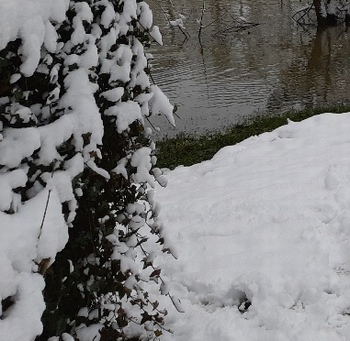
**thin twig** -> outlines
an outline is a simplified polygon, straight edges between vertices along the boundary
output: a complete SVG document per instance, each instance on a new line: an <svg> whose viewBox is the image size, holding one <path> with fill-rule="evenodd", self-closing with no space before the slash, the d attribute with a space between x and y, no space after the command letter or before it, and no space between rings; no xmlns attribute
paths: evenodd
<svg viewBox="0 0 350 341"><path fill-rule="evenodd" d="M190 34L186 31L185 31L183 27L182 28L180 24L178 27L179 29L185 36L186 37L185 42L188 42L186 41L190 38Z"/></svg>
<svg viewBox="0 0 350 341"><path fill-rule="evenodd" d="M219 34L224 33L224 34L230 31L235 29L235 32L241 32L241 31L249 29L256 26L261 25L258 23L246 23L242 25L238 25L236 24L228 27L215 33L213 36L215 36Z"/></svg>
<svg viewBox="0 0 350 341"><path fill-rule="evenodd" d="M159 128L154 125L150 120L149 117L146 117L146 119L151 126L154 130L155 131L157 131L158 133L159 129Z"/></svg>
<svg viewBox="0 0 350 341"><path fill-rule="evenodd" d="M45 221L47 213L51 195L52 190L51 187L48 191L48 193L44 211L39 230L37 247L38 247L42 234ZM44 276L44 275L46 271L49 267L50 266L51 258L43 258L38 265L38 273ZM51 180L53 177L53 172L55 171L52 171L51 176Z"/></svg>
<svg viewBox="0 0 350 341"><path fill-rule="evenodd" d="M228 12L230 11L228 10L226 10L220 17L214 20L208 24L202 27L204 28L202 29L207 29L205 28L209 27L216 22L222 19L227 13Z"/></svg>
<svg viewBox="0 0 350 341"><path fill-rule="evenodd" d="M163 6L156 0L154 0L155 2L160 8L164 16L169 23L170 25L170 21L171 21L168 16Z"/></svg>
<svg viewBox="0 0 350 341"><path fill-rule="evenodd" d="M314 6L313 5L309 5L300 9L293 14L292 19L300 25L308 25L308 24L305 19L306 16L311 23L314 22L311 18L309 14L311 10L312 10ZM299 18L296 19L296 15L297 16L301 13L302 13Z"/></svg>
<svg viewBox="0 0 350 341"><path fill-rule="evenodd" d="M203 20L205 9L205 0L203 0L203 2L201 14L199 24L198 38L201 43L201 35L203 27Z"/></svg>
<svg viewBox="0 0 350 341"><path fill-rule="evenodd" d="M47 198L44 212L40 226L40 231L38 236L38 240L40 240L42 233L44 224L46 217L47 212L50 199L51 193L51 191L53 190L49 189Z"/></svg>
<svg viewBox="0 0 350 341"><path fill-rule="evenodd" d="M184 311L179 309L176 304L175 301L175 300L169 292L165 294L166 297L167 295L170 299L175 309L180 313L184 313ZM144 248L142 244L139 245L139 246L144 255L147 257L149 254ZM159 274L158 276L163 285L166 285L165 281L163 279ZM151 268L154 270L159 270L153 266L153 264L150 264ZM142 236L138 234L136 236L138 240L141 236L142 239Z"/></svg>
<svg viewBox="0 0 350 341"><path fill-rule="evenodd" d="M168 22L171 27L173 27L173 24L172 26L171 21L163 6L156 0L154 0L155 2L160 8L164 16ZM183 44L189 39L190 35L184 28L179 25L177 26L182 33L185 37L185 40ZM170 2L174 10L174 6L171 0Z"/></svg>

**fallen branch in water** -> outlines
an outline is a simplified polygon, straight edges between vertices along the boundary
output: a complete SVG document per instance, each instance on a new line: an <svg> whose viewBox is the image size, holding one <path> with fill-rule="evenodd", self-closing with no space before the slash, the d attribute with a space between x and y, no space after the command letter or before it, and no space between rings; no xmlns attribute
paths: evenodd
<svg viewBox="0 0 350 341"><path fill-rule="evenodd" d="M259 23L253 23L246 22L237 24L235 24L217 32L212 35L215 36L216 36L220 34L226 34L233 31L233 32L237 33L251 28L257 26L261 24Z"/></svg>
<svg viewBox="0 0 350 341"><path fill-rule="evenodd" d="M312 5L308 5L303 7L298 10L293 14L292 19L300 25L314 25L318 22L317 21L315 17L314 6Z"/></svg>

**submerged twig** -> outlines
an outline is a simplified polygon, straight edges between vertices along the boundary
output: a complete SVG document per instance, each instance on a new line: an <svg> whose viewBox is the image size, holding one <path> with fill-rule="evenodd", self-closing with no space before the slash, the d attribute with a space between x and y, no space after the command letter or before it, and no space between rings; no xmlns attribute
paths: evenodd
<svg viewBox="0 0 350 341"><path fill-rule="evenodd" d="M218 18L214 20L208 24L202 27L203 29L207 29L206 28L211 26L212 25L216 22L222 19L229 11L227 8L224 13Z"/></svg>
<svg viewBox="0 0 350 341"><path fill-rule="evenodd" d="M190 35L181 24L174 25L174 22L178 21L176 20L174 21L170 20L170 19L163 6L156 0L154 0L155 2L160 8L164 16L168 22L171 27L178 27L181 32L185 37L185 42L189 39ZM171 4L174 9L174 7L173 3L171 0L170 2ZM180 18L181 20L183 19L181 18Z"/></svg>
<svg viewBox="0 0 350 341"><path fill-rule="evenodd" d="M294 13L292 17L293 20L300 25L312 25L316 23L316 22L311 16L313 15L309 13L314 9L314 6L313 5L309 5L302 8L301 8Z"/></svg>
<svg viewBox="0 0 350 341"><path fill-rule="evenodd" d="M217 32L214 34L212 35L215 36L220 34L224 34L228 32L233 30L237 33L251 28L257 26L261 24L259 23L244 23L239 25L235 24Z"/></svg>

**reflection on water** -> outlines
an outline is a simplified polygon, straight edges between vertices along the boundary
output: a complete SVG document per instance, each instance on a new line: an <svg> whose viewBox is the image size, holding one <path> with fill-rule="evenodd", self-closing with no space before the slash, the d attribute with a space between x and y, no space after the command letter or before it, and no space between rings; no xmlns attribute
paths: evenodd
<svg viewBox="0 0 350 341"><path fill-rule="evenodd" d="M207 0L203 23L206 27L201 33L201 44L197 37L199 28L197 20L201 13L203 0L148 0L154 12L155 22L162 28L164 47L153 47L152 52L154 56L152 75L155 81L178 108L177 129L173 130L163 118L155 118L151 121L162 129L159 139L166 134L171 136L181 132L199 133L209 130L220 129L238 122L245 117L254 115L258 111L265 113L277 113L293 108L311 107L349 102L350 76L350 34L344 27L332 28L319 33L313 28L304 29L296 25L291 19L293 12L303 4L298 0ZM169 27L167 19L175 20L179 13L187 17L185 25L190 37L186 42L179 29ZM233 26L236 18L260 24L238 33L227 29Z"/></svg>

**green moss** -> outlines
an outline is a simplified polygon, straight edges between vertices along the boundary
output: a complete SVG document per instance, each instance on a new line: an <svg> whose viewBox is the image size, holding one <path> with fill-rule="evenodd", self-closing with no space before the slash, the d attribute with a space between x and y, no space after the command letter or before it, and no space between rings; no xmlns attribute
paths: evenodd
<svg viewBox="0 0 350 341"><path fill-rule="evenodd" d="M340 105L335 107L308 109L300 111L292 111L279 115L261 115L243 123L235 125L223 131L209 132L199 136L194 136L181 134L174 138L170 138L162 140L157 143L157 157L158 159L157 166L161 168L168 168L173 169L179 165L189 166L212 158L218 150L226 146L238 143L249 137L273 130L282 125L286 124L288 119L295 121L301 121L309 117L326 112L341 113L350 111L350 105Z"/></svg>

